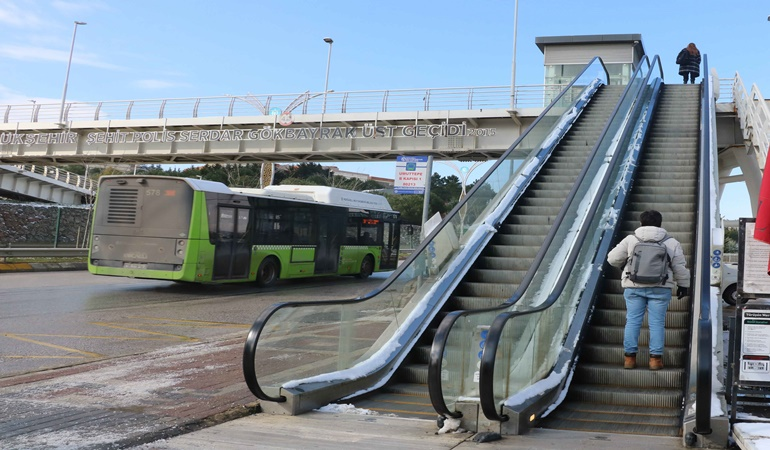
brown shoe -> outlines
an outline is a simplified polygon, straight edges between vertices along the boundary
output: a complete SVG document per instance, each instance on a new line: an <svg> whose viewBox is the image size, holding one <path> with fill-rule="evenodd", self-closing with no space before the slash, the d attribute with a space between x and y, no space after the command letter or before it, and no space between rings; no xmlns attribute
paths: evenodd
<svg viewBox="0 0 770 450"><path fill-rule="evenodd" d="M662 355L650 355L649 366L650 370L658 370L663 369Z"/></svg>
<svg viewBox="0 0 770 450"><path fill-rule="evenodd" d="M625 354L624 357L624 369L634 369L636 366L636 354Z"/></svg>

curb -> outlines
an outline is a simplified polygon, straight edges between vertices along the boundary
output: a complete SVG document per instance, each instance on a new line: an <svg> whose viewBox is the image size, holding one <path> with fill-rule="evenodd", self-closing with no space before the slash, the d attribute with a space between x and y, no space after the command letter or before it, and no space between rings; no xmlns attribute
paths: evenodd
<svg viewBox="0 0 770 450"><path fill-rule="evenodd" d="M0 263L0 273L11 272L37 272L60 271L68 271L87 270L87 263L61 262L63 263Z"/></svg>

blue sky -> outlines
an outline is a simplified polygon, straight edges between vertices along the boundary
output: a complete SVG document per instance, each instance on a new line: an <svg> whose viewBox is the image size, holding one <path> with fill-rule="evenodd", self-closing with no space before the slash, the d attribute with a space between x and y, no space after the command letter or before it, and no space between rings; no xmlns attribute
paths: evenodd
<svg viewBox="0 0 770 450"><path fill-rule="evenodd" d="M392 0L388 2L299 0L283 2L221 0L217 2L162 0L103 1L95 0L0 0L0 104L36 102L60 102L75 19L89 24L78 28L66 99L84 101L292 93L323 91L329 46L322 39L327 36L334 38L329 75L330 91L382 89L510 85L514 34L514 1L410 1ZM735 0L729 3L715 0L648 0L644 2L608 2L564 0L520 0L517 31L516 84L539 84L543 82L542 54L534 43L537 36L639 33L648 54L661 54L667 83L681 82L674 61L677 52L689 42L695 42L721 77L732 77L737 71L747 85L757 84L765 97L770 96L770 67L766 47L770 33L770 5L764 0ZM722 212L728 219L751 215L744 188L728 188ZM393 163L354 163L344 169L393 177Z"/></svg>

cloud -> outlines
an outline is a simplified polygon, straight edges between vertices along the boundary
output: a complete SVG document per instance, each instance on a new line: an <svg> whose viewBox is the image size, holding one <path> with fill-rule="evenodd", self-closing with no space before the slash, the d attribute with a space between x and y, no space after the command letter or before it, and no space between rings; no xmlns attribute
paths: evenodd
<svg viewBox="0 0 770 450"><path fill-rule="evenodd" d="M145 89L163 89L179 87L187 87L191 86L187 83L183 83L167 81L163 80L145 79L146 80L138 80L132 83L135 87Z"/></svg>
<svg viewBox="0 0 770 450"><path fill-rule="evenodd" d="M110 9L104 2L96 0L92 1L86 0L77 1L55 0L51 4L52 7L64 13L70 14L91 12L95 10L108 10Z"/></svg>
<svg viewBox="0 0 770 450"><path fill-rule="evenodd" d="M18 28L26 28L33 29L41 27L46 22L35 12L32 4L26 4L23 7L18 5L15 1L9 0L0 0L0 24L11 26Z"/></svg>
<svg viewBox="0 0 770 450"><path fill-rule="evenodd" d="M39 104L56 104L60 102L60 99L31 96L15 90L4 85L0 84L0 105L6 106L7 105L21 105L30 106L34 103Z"/></svg>
<svg viewBox="0 0 770 450"><path fill-rule="evenodd" d="M42 47L15 45L5 44L7 45L0 45L0 57L4 57L22 61L44 61L67 62L69 58L69 51L58 50ZM99 61L95 55L81 52L74 52L72 60L73 64L95 67L110 70L123 70L122 67L112 64Z"/></svg>

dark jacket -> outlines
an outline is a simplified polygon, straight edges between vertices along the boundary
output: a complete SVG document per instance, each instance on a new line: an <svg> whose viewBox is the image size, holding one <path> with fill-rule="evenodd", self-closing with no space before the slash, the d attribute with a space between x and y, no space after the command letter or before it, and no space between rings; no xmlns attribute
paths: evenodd
<svg viewBox="0 0 770 450"><path fill-rule="evenodd" d="M700 69L701 57L700 52L693 56L685 47L680 53L680 55L683 55L682 61L679 65L679 74L684 75L690 73L694 73L697 78L700 74Z"/></svg>

